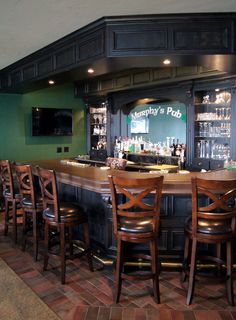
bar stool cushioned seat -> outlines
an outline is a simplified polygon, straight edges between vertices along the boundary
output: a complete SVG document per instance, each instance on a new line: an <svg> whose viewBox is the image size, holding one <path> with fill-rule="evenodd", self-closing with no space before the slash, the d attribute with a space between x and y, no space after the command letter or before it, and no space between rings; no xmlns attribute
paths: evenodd
<svg viewBox="0 0 236 320"><path fill-rule="evenodd" d="M159 283L158 250L157 246L160 233L159 227L160 223L160 206L163 182L163 176L146 178L130 179L123 176L115 175L117 176L108 176L111 191L112 199L113 227L117 242L116 281L115 302L119 302L122 282L123 279L132 280L143 280L152 279L154 295L156 302L160 303ZM151 271L147 273L137 272L134 274L129 273L123 268L127 259L142 259L150 261ZM125 247L128 243L137 244L149 244L150 254L145 253L148 250L131 250Z"/></svg>
<svg viewBox="0 0 236 320"><path fill-rule="evenodd" d="M80 221L84 220L85 222L87 221L87 217L86 216L81 214L81 213L83 209L80 207L71 203L69 204L61 202L60 205L59 211L60 219L61 222L72 221L76 221L80 220ZM49 207L45 209L43 214L45 218L46 218L49 220L54 221L55 217L55 215L54 211L52 207ZM80 216L77 215L80 214Z"/></svg>
<svg viewBox="0 0 236 320"><path fill-rule="evenodd" d="M135 218L131 219L123 217L120 217L118 225L118 228L122 231L134 233L141 233L152 232L153 230L153 228L152 219L147 219L149 218L143 219Z"/></svg>
<svg viewBox="0 0 236 320"><path fill-rule="evenodd" d="M227 297L230 304L234 305L233 284L232 268L233 262L233 241L236 235L236 180L209 180L192 177L192 216L187 218L185 225L185 238L184 259L182 276L183 282L189 273L189 280L187 298L187 305L191 304L194 291L196 268L196 260L204 259L215 262L219 270L222 264L226 264L226 285ZM197 243L216 244L216 255L207 254L207 256L200 256ZM226 263L222 256L222 246L226 243ZM190 271L188 272L189 261L190 263ZM189 243L192 243L191 248ZM191 255L191 260L189 260Z"/></svg>
<svg viewBox="0 0 236 320"><path fill-rule="evenodd" d="M232 229L230 225L225 223L220 220L216 220L198 219L198 223L197 230L199 233L208 234L216 234L232 233ZM185 222L185 231L191 233L192 231L192 218L190 217L188 217Z"/></svg>
<svg viewBox="0 0 236 320"><path fill-rule="evenodd" d="M22 198L22 204L26 206L31 207L33 203L32 201L32 197L28 196L26 196ZM36 195L36 207L42 207L42 197L40 195Z"/></svg>

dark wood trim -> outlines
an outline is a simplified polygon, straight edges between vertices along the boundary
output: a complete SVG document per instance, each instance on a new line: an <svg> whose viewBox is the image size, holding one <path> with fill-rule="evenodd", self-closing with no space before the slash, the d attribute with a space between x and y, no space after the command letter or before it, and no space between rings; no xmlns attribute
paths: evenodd
<svg viewBox="0 0 236 320"><path fill-rule="evenodd" d="M127 70L118 73L97 77L94 79L88 79L75 82L75 96L91 97L94 96L98 97L100 96L104 96L111 92L113 93L128 90L135 90L139 91L149 87L159 87L165 85L166 87L172 84L194 80L200 80L206 78L213 77L225 76L225 72L221 72L216 70L208 70L199 66L184 66L182 67L173 67L151 68L143 68L135 70Z"/></svg>
<svg viewBox="0 0 236 320"><path fill-rule="evenodd" d="M9 66L0 71L0 91L5 92L24 92L33 88L47 85L45 80L52 76L63 81L70 79L78 80L87 79L86 66L91 63L97 64L98 70L100 64L100 70L97 75L138 67L154 67L162 57L169 55L174 56L177 64L185 65L194 59L203 65L211 62L211 55L220 54L227 57L228 69L232 67L235 56L235 35L236 13L206 13L203 14L144 15L109 17L104 17L62 38Z"/></svg>

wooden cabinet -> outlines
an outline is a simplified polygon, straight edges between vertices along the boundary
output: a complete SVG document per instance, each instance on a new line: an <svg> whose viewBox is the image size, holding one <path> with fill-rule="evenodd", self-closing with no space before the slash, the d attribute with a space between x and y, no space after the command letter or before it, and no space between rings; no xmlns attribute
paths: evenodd
<svg viewBox="0 0 236 320"><path fill-rule="evenodd" d="M233 120L235 118L233 104L233 92L230 86L228 87L218 87L216 83L215 88L207 89L194 90L194 99L192 116L193 132L193 139L192 158L191 165L193 169L204 169L209 170L223 167L224 160L229 159L235 159L235 151L233 145L233 134L235 130L233 127L235 127Z"/></svg>

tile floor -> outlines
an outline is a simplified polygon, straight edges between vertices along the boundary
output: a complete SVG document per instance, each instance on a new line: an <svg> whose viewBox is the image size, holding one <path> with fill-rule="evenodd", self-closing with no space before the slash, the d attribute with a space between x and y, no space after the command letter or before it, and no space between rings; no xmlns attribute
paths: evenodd
<svg viewBox="0 0 236 320"><path fill-rule="evenodd" d="M66 277L66 285L61 285L60 280L60 268L57 267L57 262L49 265L49 270L45 272L42 271L42 257L40 256L38 262L34 263L29 248L26 252L22 252L19 246L13 247L10 236L3 237L3 229L0 222L0 256L19 276L61 319L70 320L119 320L123 319L128 320L202 320L229 320L236 319L236 307L229 306L225 297L225 284L216 282L212 283L202 279L197 282L195 296L191 306L186 306L186 284L182 285L180 281L179 272L172 272L162 271L160 277L161 304L157 305L154 301L151 295L152 290L151 286L151 282L132 282L124 281L122 291L121 299L119 304L113 303L112 296L114 282L113 269L109 267L99 270L100 265L96 263L97 270L93 273L90 272L85 258L77 259L73 261L68 261Z"/></svg>

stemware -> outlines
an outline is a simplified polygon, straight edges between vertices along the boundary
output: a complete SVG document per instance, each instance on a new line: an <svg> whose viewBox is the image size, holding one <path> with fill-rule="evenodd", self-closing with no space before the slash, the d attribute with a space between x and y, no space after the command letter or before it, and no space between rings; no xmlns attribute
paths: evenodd
<svg viewBox="0 0 236 320"><path fill-rule="evenodd" d="M220 109L220 114L221 112L220 119L221 120L225 120L225 108L223 107L221 108Z"/></svg>
<svg viewBox="0 0 236 320"><path fill-rule="evenodd" d="M203 122L199 122L199 136L202 137L204 133L204 123Z"/></svg>
<svg viewBox="0 0 236 320"><path fill-rule="evenodd" d="M225 112L225 120L230 120L231 114L231 109L228 107L224 108L226 109Z"/></svg>

